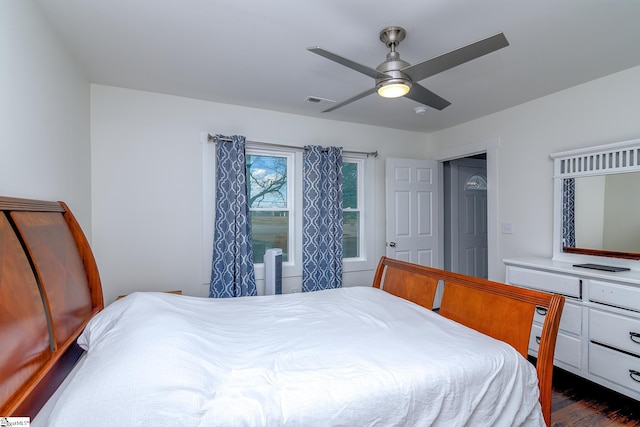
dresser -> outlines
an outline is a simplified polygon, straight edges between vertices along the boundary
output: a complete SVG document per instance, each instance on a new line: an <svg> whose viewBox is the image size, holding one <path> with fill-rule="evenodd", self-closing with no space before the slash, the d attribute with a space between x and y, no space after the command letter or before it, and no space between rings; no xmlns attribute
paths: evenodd
<svg viewBox="0 0 640 427"><path fill-rule="evenodd" d="M609 272L576 267L570 262L531 257L505 259L507 283L522 287L531 288L564 295L566 299L557 340L554 362L556 366L640 401L640 271ZM529 345L529 354L537 357L537 343L545 313L542 309L535 314Z"/></svg>

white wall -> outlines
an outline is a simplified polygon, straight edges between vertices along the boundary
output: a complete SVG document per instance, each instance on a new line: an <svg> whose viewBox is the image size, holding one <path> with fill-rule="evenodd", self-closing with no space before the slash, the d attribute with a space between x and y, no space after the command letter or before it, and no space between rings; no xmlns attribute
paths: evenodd
<svg viewBox="0 0 640 427"><path fill-rule="evenodd" d="M208 288L202 284L202 150L199 132L245 135L250 140L276 142L299 146L308 144L341 145L348 149L362 151L379 150L372 192L376 193L375 259L384 254L384 158L389 157L423 158L426 135L422 134L313 118L243 107L98 85L91 85L91 106L93 246L102 278L106 303L112 302L117 295L137 290L158 290L181 289L186 295L208 296ZM374 270L358 273L345 273L344 285L371 284Z"/></svg>
<svg viewBox="0 0 640 427"><path fill-rule="evenodd" d="M89 86L32 0L1 0L0 7L0 195L67 201L93 244L104 284L106 302L111 302L116 295L138 289L183 289L187 294L204 295L207 291L201 284L201 167L199 131L221 132L296 144L340 144L355 150L379 149L381 156L376 162L376 257L384 254L384 157L435 157L436 152L489 140L500 140L497 177L499 215L495 222L513 222L513 235L498 235L496 269L505 277L501 258L527 255L552 256L552 164L549 153L640 137L640 66L461 125L428 135L303 117L103 86L93 86L89 105ZM370 282L373 272L346 276L345 283Z"/></svg>
<svg viewBox="0 0 640 427"><path fill-rule="evenodd" d="M523 256L552 257L553 201L553 163L548 154L561 151L633 139L640 137L640 66L547 96L495 114L454 127L430 134L427 149L434 153L488 139L496 139L500 141L498 165L498 222L513 222L513 234L500 234L497 243L498 258L494 267L501 273L498 279L504 280L503 258Z"/></svg>
<svg viewBox="0 0 640 427"><path fill-rule="evenodd" d="M1 0L0 8L0 195L49 200L63 200L68 204L89 238L91 227L89 100L89 85L61 45L37 6L30 0Z"/></svg>

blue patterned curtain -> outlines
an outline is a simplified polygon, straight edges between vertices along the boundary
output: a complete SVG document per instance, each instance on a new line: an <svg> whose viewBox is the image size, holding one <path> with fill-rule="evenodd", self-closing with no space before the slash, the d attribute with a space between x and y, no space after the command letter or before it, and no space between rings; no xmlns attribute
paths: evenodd
<svg viewBox="0 0 640 427"><path fill-rule="evenodd" d="M343 224L342 198L342 147L335 147L323 148L319 146L306 146L303 160L303 274L302 291L306 292L332 288L342 287Z"/></svg>
<svg viewBox="0 0 640 427"><path fill-rule="evenodd" d="M216 134L216 189L214 241L212 270L209 297L233 297L257 295L254 270L249 211L247 191L245 148L245 137L241 136L224 137Z"/></svg>
<svg viewBox="0 0 640 427"><path fill-rule="evenodd" d="M575 236L575 178L568 178L563 180L562 225L563 246L568 247L576 247Z"/></svg>

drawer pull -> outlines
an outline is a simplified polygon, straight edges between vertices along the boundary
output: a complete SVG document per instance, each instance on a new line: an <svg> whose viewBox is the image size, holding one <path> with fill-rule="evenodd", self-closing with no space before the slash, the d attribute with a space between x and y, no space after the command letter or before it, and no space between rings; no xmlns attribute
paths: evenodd
<svg viewBox="0 0 640 427"><path fill-rule="evenodd" d="M630 369L629 372L630 378L635 381L640 383L640 372L632 369Z"/></svg>
<svg viewBox="0 0 640 427"><path fill-rule="evenodd" d="M640 333L634 332L629 332L630 338L630 340L636 343L640 344Z"/></svg>
<svg viewBox="0 0 640 427"><path fill-rule="evenodd" d="M535 339L537 344L539 345L541 341L541 337L540 336L536 336Z"/></svg>
<svg viewBox="0 0 640 427"><path fill-rule="evenodd" d="M541 315L543 316L547 314L548 309L544 307L536 306L536 312Z"/></svg>

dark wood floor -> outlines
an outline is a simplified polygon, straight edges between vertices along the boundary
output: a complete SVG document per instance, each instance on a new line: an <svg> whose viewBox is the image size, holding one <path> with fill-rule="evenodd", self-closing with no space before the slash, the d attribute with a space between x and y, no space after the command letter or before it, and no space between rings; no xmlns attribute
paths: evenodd
<svg viewBox="0 0 640 427"><path fill-rule="evenodd" d="M591 426L595 427L608 426L640 426L640 402L617 393L556 368L553 375L553 385L554 391L552 399L552 411L551 420L552 426Z"/></svg>

